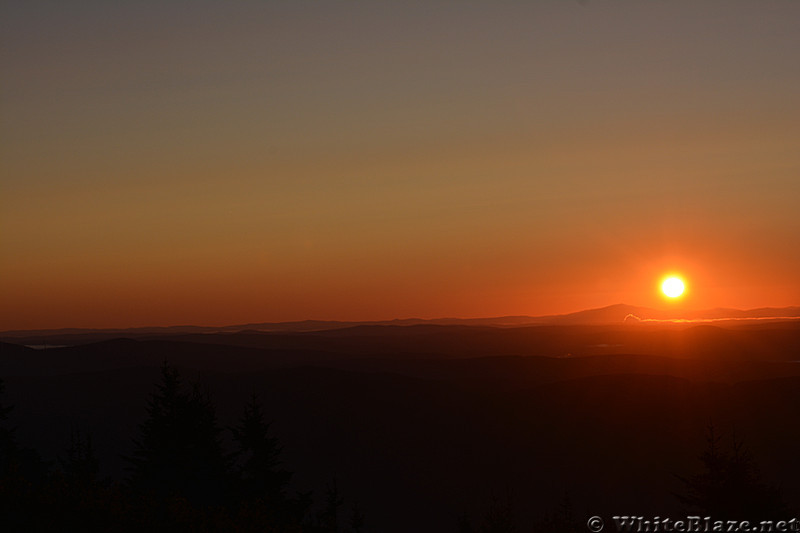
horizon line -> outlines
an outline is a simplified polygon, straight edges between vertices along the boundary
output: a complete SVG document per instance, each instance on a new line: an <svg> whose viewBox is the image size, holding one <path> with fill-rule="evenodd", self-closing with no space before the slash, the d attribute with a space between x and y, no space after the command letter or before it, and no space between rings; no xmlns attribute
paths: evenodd
<svg viewBox="0 0 800 533"><path fill-rule="evenodd" d="M389 325L385 323L411 321L430 322L451 320L456 321L470 321L516 319L528 319L535 320L550 319L595 311L600 311L616 307L627 307L662 313L670 311L662 309L620 303L563 313L536 315L506 315L469 317L443 316L430 318L412 317L384 319L354 320L332 319L308 319L273 321L238 323L222 325L200 325L188 323L168 325L125 326L109 327L83 326L0 330L0 335L8 335L32 332L52 332L83 331L87 332L190 328L207 329L225 329L250 326L299 324L310 323L328 323L362 325ZM800 320L800 315L756 317L662 318L643 318L633 313L628 313L619 324L642 323L662 323L683 324L732 321ZM697 310L686 310L682 313L691 314L718 311L727 311L743 313L768 310L800 309L800 304L776 307L767 306L744 309L722 307ZM521 323L517 326L538 325L533 323L527 324Z"/></svg>

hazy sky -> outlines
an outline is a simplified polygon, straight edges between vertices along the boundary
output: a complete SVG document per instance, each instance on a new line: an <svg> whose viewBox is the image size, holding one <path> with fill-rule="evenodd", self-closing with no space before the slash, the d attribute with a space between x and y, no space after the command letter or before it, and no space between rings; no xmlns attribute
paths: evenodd
<svg viewBox="0 0 800 533"><path fill-rule="evenodd" d="M304 319L356 319L558 313L617 303L691 308L800 305L800 1L663 1L415 2L2 1L0 11L0 329L233 323ZM690 289L681 304L667 304L656 294L659 277L672 270L685 274Z"/></svg>

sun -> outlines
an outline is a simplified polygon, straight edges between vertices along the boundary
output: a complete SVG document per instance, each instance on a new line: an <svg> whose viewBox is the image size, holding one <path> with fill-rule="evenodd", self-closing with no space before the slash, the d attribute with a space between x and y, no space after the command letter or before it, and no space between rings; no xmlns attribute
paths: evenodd
<svg viewBox="0 0 800 533"><path fill-rule="evenodd" d="M661 289L665 296L672 299L680 297L685 292L685 284L679 277L673 276L668 277L662 282Z"/></svg>

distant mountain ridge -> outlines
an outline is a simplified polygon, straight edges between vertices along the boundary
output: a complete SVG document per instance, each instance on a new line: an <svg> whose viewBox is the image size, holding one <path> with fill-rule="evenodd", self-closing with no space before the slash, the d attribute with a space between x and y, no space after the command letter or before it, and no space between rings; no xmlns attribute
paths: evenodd
<svg viewBox="0 0 800 533"><path fill-rule="evenodd" d="M48 343L61 339L70 339L75 341L117 337L138 337L158 335L218 333L231 333L245 331L279 333L300 333L342 329L360 326L417 326L421 325L502 327L589 325L620 325L645 321L730 321L776 319L800 319L800 306L794 306L778 308L768 307L745 310L726 308L719 308L697 311L668 311L624 304L616 304L603 307L564 314L537 316L520 315L480 318L458 318L450 317L431 319L411 318L376 321L351 321L313 320L255 323L225 326L196 326L190 325L158 327L114 328L73 328L38 330L17 330L0 332L0 338L12 341L19 339L30 341L38 339Z"/></svg>

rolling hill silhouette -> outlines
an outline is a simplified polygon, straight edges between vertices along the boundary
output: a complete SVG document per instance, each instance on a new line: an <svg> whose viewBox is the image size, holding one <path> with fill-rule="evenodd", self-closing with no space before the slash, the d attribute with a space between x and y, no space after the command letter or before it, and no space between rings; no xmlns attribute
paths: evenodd
<svg viewBox="0 0 800 533"><path fill-rule="evenodd" d="M195 326L146 327L114 329L84 329L76 328L41 330L20 330L0 332L0 340L18 344L42 346L82 344L121 337L136 338L190 334L253 332L294 333L326 331L364 326L415 326L424 325L486 327L513 327L543 325L616 325L631 324L630 317L645 320L728 320L766 319L783 320L800 319L800 307L764 308L745 310L721 308L698 311L666 311L623 304L616 304L600 308L585 310L567 314L539 316L511 316L484 318L395 319L386 321L374 321L356 322L312 320L290 322L256 323L217 327Z"/></svg>

